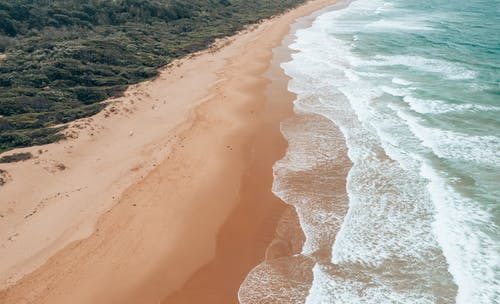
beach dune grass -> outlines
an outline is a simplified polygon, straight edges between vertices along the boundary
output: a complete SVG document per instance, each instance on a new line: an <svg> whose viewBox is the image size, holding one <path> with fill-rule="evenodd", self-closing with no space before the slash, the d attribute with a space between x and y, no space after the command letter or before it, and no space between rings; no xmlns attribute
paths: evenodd
<svg viewBox="0 0 500 304"><path fill-rule="evenodd" d="M8 155L6 155L0 158L0 163L8 163L22 161L27 160L32 158L33 156L31 153L27 152L22 152L20 153L16 153ZM0 172L0 173L4 173L2 172L4 171Z"/></svg>

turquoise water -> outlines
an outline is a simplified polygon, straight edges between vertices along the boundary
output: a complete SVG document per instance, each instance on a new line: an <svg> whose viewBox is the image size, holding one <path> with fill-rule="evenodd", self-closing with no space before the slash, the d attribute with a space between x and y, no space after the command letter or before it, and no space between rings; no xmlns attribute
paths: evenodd
<svg viewBox="0 0 500 304"><path fill-rule="evenodd" d="M282 124L283 133L291 144L284 159L275 165L274 193L296 208L307 240L300 256L310 262L289 262L303 273L311 272L313 278L305 297L294 294L287 303L500 303L500 1L459 1L357 0L322 15L307 29L299 30L291 47L295 52L291 61L281 66L291 78L289 89L296 94L295 111L298 117L323 117L339 128L347 144L349 158L353 165L348 174L346 190L349 196L344 203L330 200L328 194L334 190L326 186L316 187L314 193L291 188L288 181L302 174L310 184L312 174L325 159L332 164L339 161L333 152L340 146L330 131L316 123L303 123L299 128L291 122ZM290 283L274 274L264 281L290 291ZM323 181L334 175L317 170ZM338 213L346 206L347 214ZM258 273L263 278L263 267Z"/></svg>

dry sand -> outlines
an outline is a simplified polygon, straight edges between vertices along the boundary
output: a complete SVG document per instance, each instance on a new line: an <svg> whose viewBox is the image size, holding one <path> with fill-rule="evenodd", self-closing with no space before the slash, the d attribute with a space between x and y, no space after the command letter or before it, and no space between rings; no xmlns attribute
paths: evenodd
<svg viewBox="0 0 500 304"><path fill-rule="evenodd" d="M157 303L162 300L166 303L235 303L238 287L248 271L262 260L266 248L273 237L275 226L286 206L271 194L272 164L284 154L286 143L279 133L279 122L291 112L292 95L286 91L286 78L282 75L273 77L274 89L269 91L270 80L263 74L271 67L272 49L279 46L294 20L335 2L330 0L317 0L221 42L224 46L217 51L207 51L179 61L162 70L159 78L132 87L104 111L93 117L72 123L67 132L71 139L59 143L16 151L31 151L36 158L21 163L1 165L7 183L0 188L0 282L5 289L0 292L0 303Z"/></svg>

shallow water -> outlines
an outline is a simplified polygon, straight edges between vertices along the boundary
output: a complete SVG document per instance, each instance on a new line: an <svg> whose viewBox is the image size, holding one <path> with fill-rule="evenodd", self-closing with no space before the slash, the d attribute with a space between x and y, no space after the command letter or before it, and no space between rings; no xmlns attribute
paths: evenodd
<svg viewBox="0 0 500 304"><path fill-rule="evenodd" d="M297 31L295 41L289 47L296 52L282 67L291 78L288 89L297 94L295 117L283 123L282 131L290 146L285 157L275 164L274 192L287 203L295 207L306 238L302 251L294 256L264 263L249 274L240 291L240 301L246 303L500 303L500 30L500 3L496 1L459 1L357 0L344 7L323 14L308 28ZM287 275L278 275L283 268Z"/></svg>

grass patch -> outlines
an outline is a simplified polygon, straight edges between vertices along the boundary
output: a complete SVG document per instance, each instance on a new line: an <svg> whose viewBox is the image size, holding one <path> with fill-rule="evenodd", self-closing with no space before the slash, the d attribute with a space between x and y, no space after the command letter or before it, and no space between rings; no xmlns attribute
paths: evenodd
<svg viewBox="0 0 500 304"><path fill-rule="evenodd" d="M31 153L27 152L23 152L21 153L16 153L9 155L4 156L0 158L0 163L9 163L23 161L27 160L32 158L33 156Z"/></svg>

